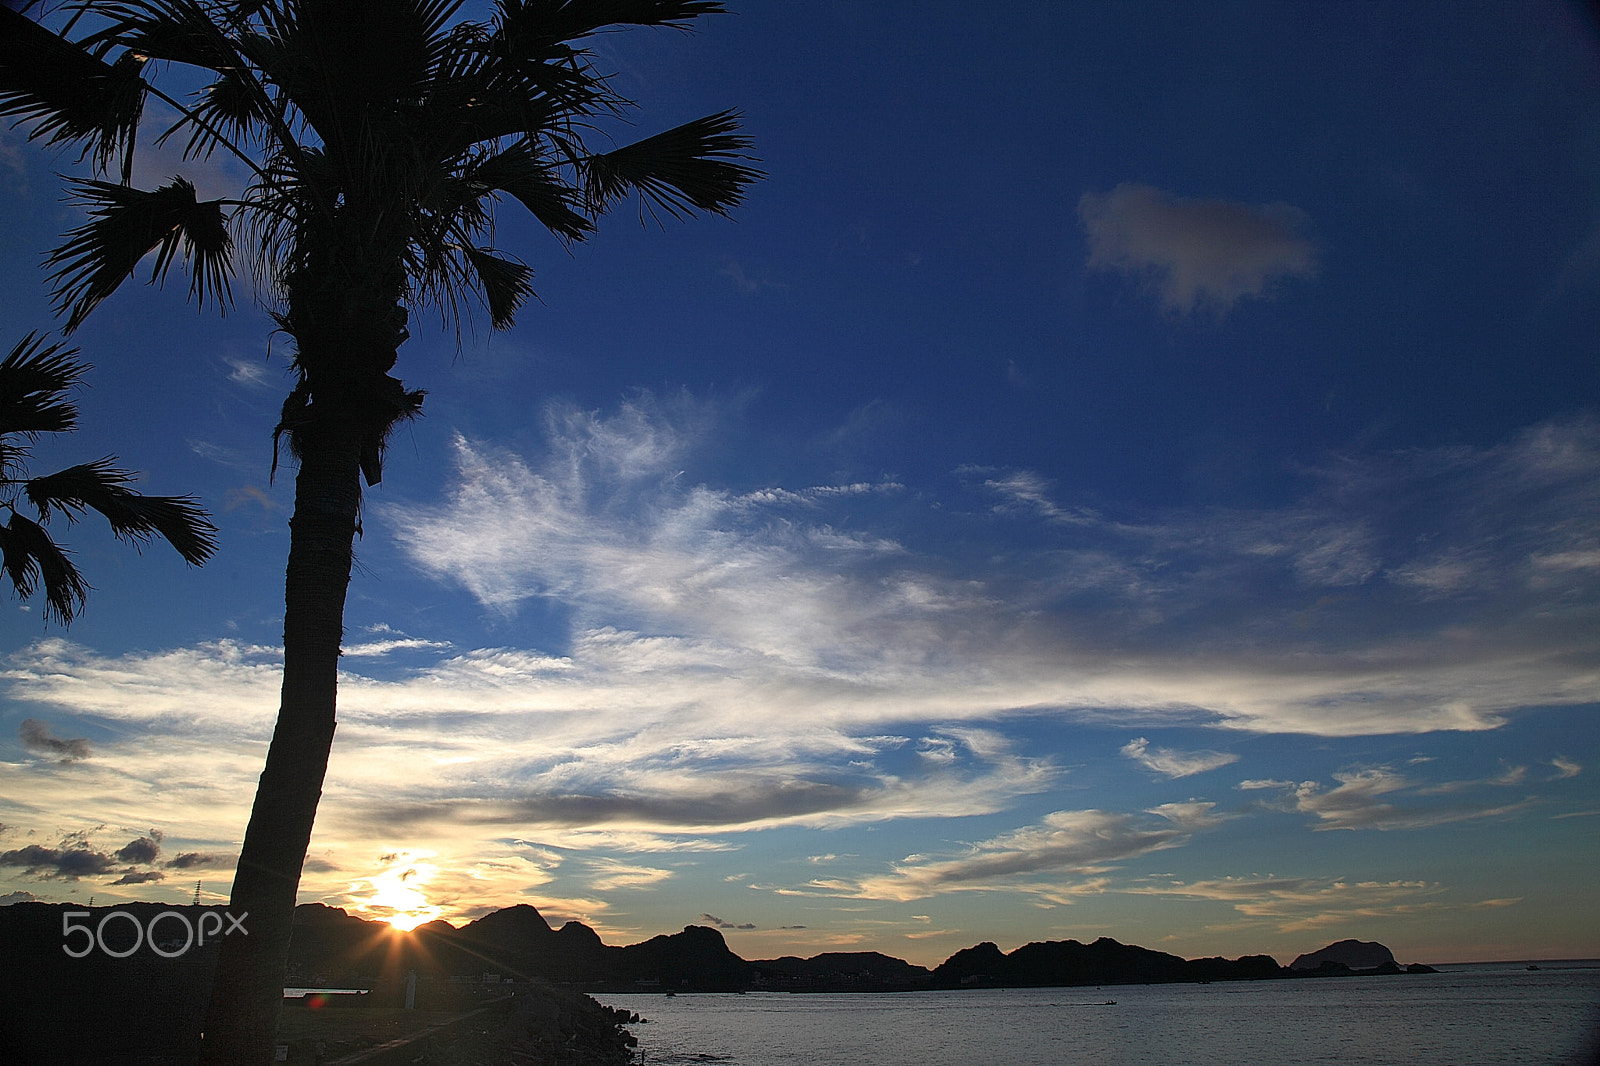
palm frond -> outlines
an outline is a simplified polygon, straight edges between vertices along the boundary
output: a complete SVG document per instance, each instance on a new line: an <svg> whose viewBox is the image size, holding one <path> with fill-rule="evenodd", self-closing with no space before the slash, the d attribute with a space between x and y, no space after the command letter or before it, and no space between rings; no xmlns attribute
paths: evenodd
<svg viewBox="0 0 1600 1066"><path fill-rule="evenodd" d="M67 234L68 241L50 255L49 264L60 268L51 276L59 313L70 313L65 332L73 332L93 308L117 289L149 251L158 250L151 281L161 281L181 246L190 263L191 292L203 306L208 293L226 305L232 299L229 285L231 240L221 201L197 201L193 184L179 176L152 192L93 179L72 183L79 202L88 206L92 220Z"/></svg>
<svg viewBox="0 0 1600 1066"><path fill-rule="evenodd" d="M91 588L69 559L66 551L58 546L40 525L13 511L9 523L0 529L0 566L19 597L27 600L42 585L46 599L46 618L55 617L64 625L69 625L80 610Z"/></svg>
<svg viewBox="0 0 1600 1066"><path fill-rule="evenodd" d="M117 539L141 545L157 534L169 542L189 564L200 565L216 551L216 528L191 497L144 496L126 487L134 478L130 473L114 466L112 459L107 458L28 480L23 491L45 522L54 511L62 511L71 521L92 508L106 518Z"/></svg>
<svg viewBox="0 0 1600 1066"><path fill-rule="evenodd" d="M260 90L235 71L227 71L216 81L196 93L198 99L188 116L176 123L156 140L158 147L173 134L186 127L191 131L184 150L184 158L203 158L209 156L214 149L226 143L236 147L247 144L254 138L267 117L262 108Z"/></svg>
<svg viewBox="0 0 1600 1066"><path fill-rule="evenodd" d="M78 349L58 344L46 344L43 336L32 331L0 361L0 434L21 434L31 438L41 433L69 432L77 427L77 407L64 396L90 367L75 359Z"/></svg>
<svg viewBox="0 0 1600 1066"><path fill-rule="evenodd" d="M595 113L602 108L579 102L558 100L541 85L528 84L532 79L520 77L514 80L489 73L464 79L454 90L435 92L424 105L424 115L427 125L424 135L430 143L437 144L440 155L452 155L477 144L494 143L504 137L539 137L552 128L569 121L569 116Z"/></svg>
<svg viewBox="0 0 1600 1066"><path fill-rule="evenodd" d="M450 28L439 36L436 48L436 61L430 93L454 93L464 91L469 94L484 72L486 62L492 53L490 27L471 21L465 21Z"/></svg>
<svg viewBox="0 0 1600 1066"><path fill-rule="evenodd" d="M368 432L361 448L359 463L363 478L369 486L375 486L381 482L383 460L391 433L400 425L421 416L426 390L406 390L402 382L391 376L385 376L379 389L369 392L366 415L369 422Z"/></svg>
<svg viewBox="0 0 1600 1066"><path fill-rule="evenodd" d="M283 20L281 42L290 61L282 72L281 84L332 154L357 156L375 118L391 111L396 103L421 101L434 74L452 51L447 23L460 8L462 0L371 0L358 4L343 0L301 0L292 7L292 18Z"/></svg>
<svg viewBox="0 0 1600 1066"><path fill-rule="evenodd" d="M257 181L244 195L254 210L243 213L244 232L253 249L253 261L261 275L259 279L282 297L286 277L299 265L300 253L298 237L321 206L333 202L340 193L339 172L331 159L318 148L303 148L296 152L278 152L268 159Z"/></svg>
<svg viewBox="0 0 1600 1066"><path fill-rule="evenodd" d="M529 282L535 272L524 264L498 256L488 251L468 246L462 250L474 272L484 294L490 312L492 328L504 330L510 328L517 310L534 292Z"/></svg>
<svg viewBox="0 0 1600 1066"><path fill-rule="evenodd" d="M745 152L752 146L748 138L738 135L738 112L729 110L705 117L607 153L590 156L581 162L586 195L593 210L601 213L633 191L677 219L692 215L695 209L724 214L743 200L743 188L763 176L763 172L735 161L750 158Z"/></svg>
<svg viewBox="0 0 1600 1066"><path fill-rule="evenodd" d="M430 78L436 79L447 72L447 65L455 55L455 29L448 24L464 5L464 0L412 0L412 4L417 10L417 15L426 35Z"/></svg>
<svg viewBox="0 0 1600 1066"><path fill-rule="evenodd" d="M271 7L273 0L221 0L216 6L223 21L233 27L241 27L259 14L271 14Z"/></svg>
<svg viewBox="0 0 1600 1066"><path fill-rule="evenodd" d="M47 144L78 143L102 172L120 155L122 180L129 180L133 144L148 87L141 77L142 59L128 52L111 63L39 25L22 14L0 4L0 115L35 121L29 139L45 138Z"/></svg>
<svg viewBox="0 0 1600 1066"><path fill-rule="evenodd" d="M720 3L698 0L499 0L486 52L488 83L479 94L480 103L499 94L514 107L521 101L545 107L545 117L511 122L504 133L534 133L553 120L565 122L603 114L621 115L632 103L612 90L605 76L593 68L591 52L573 43L612 25L670 25L684 30L693 17L723 10Z"/></svg>
<svg viewBox="0 0 1600 1066"><path fill-rule="evenodd" d="M566 240L583 240L594 228L593 221L579 212L576 191L559 178L552 167L537 158L524 140L486 158L466 172L465 181L481 193L504 192L515 198L547 229Z"/></svg>
<svg viewBox="0 0 1600 1066"><path fill-rule="evenodd" d="M504 36L519 58L548 58L548 51L569 41L580 40L608 26L621 25L673 26L682 30L690 20L706 14L722 13L725 9L720 0L498 0L497 22L504 27Z"/></svg>
<svg viewBox="0 0 1600 1066"><path fill-rule="evenodd" d="M96 12L109 22L80 42L83 47L93 49L120 46L146 58L164 60L220 72L238 67L238 57L203 6L190 0L163 0L159 4L141 0L121 0L117 2L95 4Z"/></svg>
<svg viewBox="0 0 1600 1066"><path fill-rule="evenodd" d="M255 35L248 23L249 8L201 0L99 0L91 6L106 22L79 45L99 56L122 47L122 61L156 59L214 73L220 79L211 91L200 90L198 106L189 107L150 84L145 90L179 111L180 118L155 141L158 146L180 129L190 131L185 156L204 156L221 146L250 168L256 165L246 150L249 141L274 133L282 139L285 130L272 109L269 92L240 46ZM92 0L78 0L79 11L90 9Z"/></svg>

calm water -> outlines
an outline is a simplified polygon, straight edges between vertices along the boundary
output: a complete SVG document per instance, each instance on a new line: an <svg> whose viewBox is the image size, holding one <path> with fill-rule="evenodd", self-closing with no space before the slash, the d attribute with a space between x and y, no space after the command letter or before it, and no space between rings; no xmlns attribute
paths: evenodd
<svg viewBox="0 0 1600 1066"><path fill-rule="evenodd" d="M653 1066L714 1062L734 1066L1159 1066L1272 1066L1325 1063L1407 1066L1492 1066L1550 1064L1592 1066L1600 1027L1600 964L1548 964L1539 972L1484 965L1431 975L1266 982L880 994L601 995L602 1002L637 1012L649 1022L633 1027L646 1061Z"/></svg>

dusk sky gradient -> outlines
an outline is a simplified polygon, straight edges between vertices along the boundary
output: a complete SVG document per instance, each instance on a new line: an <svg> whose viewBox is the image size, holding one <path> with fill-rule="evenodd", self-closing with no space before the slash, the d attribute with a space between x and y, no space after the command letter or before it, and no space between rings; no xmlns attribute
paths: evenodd
<svg viewBox="0 0 1600 1066"><path fill-rule="evenodd" d="M495 243L531 264L538 293L510 332L490 335L486 312L458 336L419 312L395 373L428 393L422 419L400 431L366 509L347 617L339 731L300 895L369 916L462 921L522 901L620 944L711 923L745 959L873 949L931 966L964 946L1103 936L1183 955L1299 954L1348 937L1385 942L1404 963L1600 956L1600 358L1600 39L1578 3L939 3L740 0L690 34L642 29L597 38L600 65L642 109L619 142L735 106L768 174L733 217L656 224L627 204L571 250L504 208ZM196 571L160 543L136 554L92 519L58 529L96 590L70 630L43 621L40 603L0 600L0 902L225 897L277 707L290 471L268 478L289 353L242 276L229 314L193 308L177 270L162 289L131 280L70 339L91 363L80 431L36 448L39 472L116 453L153 494L196 493L221 527L219 555ZM4 346L55 325L42 257L79 218L56 174L82 171L20 130L0 132L0 304ZM186 164L171 150L146 152L134 176L145 187L181 172L214 197L243 185L228 158Z"/></svg>

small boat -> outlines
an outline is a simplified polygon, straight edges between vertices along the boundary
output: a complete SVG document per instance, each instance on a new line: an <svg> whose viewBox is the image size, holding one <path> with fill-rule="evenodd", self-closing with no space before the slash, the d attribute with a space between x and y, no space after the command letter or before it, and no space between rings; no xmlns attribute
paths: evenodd
<svg viewBox="0 0 1600 1066"><path fill-rule="evenodd" d="M1528 971L1540 971L1541 967L1535 964L1529 964L1524 968Z"/></svg>

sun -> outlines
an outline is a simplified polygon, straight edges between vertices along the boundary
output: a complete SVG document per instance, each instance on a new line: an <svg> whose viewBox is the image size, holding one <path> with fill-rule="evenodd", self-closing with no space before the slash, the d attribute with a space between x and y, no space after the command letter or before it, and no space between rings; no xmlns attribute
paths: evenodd
<svg viewBox="0 0 1600 1066"><path fill-rule="evenodd" d="M443 912L443 908L431 902L423 889L439 872L438 867L423 860L430 857L432 853L400 853L384 857L389 866L366 881L353 883L352 890L365 887L365 894L353 896L358 908L370 916L387 922L396 930L408 932L420 925L438 918Z"/></svg>

